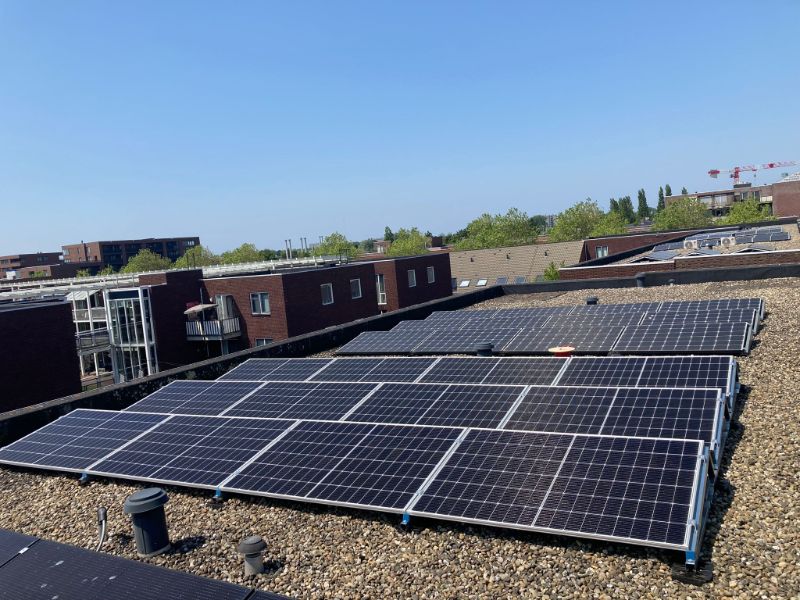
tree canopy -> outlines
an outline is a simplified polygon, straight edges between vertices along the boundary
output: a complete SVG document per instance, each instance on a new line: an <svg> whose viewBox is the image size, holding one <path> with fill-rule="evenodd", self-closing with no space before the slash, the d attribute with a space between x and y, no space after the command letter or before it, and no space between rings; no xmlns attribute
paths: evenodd
<svg viewBox="0 0 800 600"><path fill-rule="evenodd" d="M669 184L666 184L665 187L665 194L667 197L672 196L672 193L671 188Z"/></svg>
<svg viewBox="0 0 800 600"><path fill-rule="evenodd" d="M647 202L645 191L644 189L640 189L637 193L637 199L638 203L637 210L637 216L640 221L649 218L651 212Z"/></svg>
<svg viewBox="0 0 800 600"><path fill-rule="evenodd" d="M612 211L601 217L601 218L590 232L589 237L598 237L622 234L626 233L627 229L627 223L618 211Z"/></svg>
<svg viewBox="0 0 800 600"><path fill-rule="evenodd" d="M222 264L236 264L252 262L258 262L262 260L262 254L253 243L245 243L234 249L222 253L219 258Z"/></svg>
<svg viewBox="0 0 800 600"><path fill-rule="evenodd" d="M660 186L658 192L658 200L657 205L656 212L658 212L662 211L665 207L665 199L663 187Z"/></svg>
<svg viewBox="0 0 800 600"><path fill-rule="evenodd" d="M595 201L588 199L586 201L580 202L562 212L557 216L555 224L549 233L550 241L556 242L565 241L581 240L591 236L591 232L596 228L603 218L604 214Z"/></svg>
<svg viewBox="0 0 800 600"><path fill-rule="evenodd" d="M394 240L389 247L386 255L393 256L412 256L426 253L430 238L420 232L417 227L409 229L400 228L394 235Z"/></svg>
<svg viewBox="0 0 800 600"><path fill-rule="evenodd" d="M670 203L661 211L656 214L653 221L653 230L658 231L664 231L676 229L698 228L711 225L711 218L704 204L701 202L687 198L682 198Z"/></svg>
<svg viewBox="0 0 800 600"><path fill-rule="evenodd" d="M395 235L392 230L389 226L386 226L384 232L384 240L389 242L393 242L395 239Z"/></svg>
<svg viewBox="0 0 800 600"><path fill-rule="evenodd" d="M766 207L762 207L756 199L750 199L739 202L736 202L732 205L728 214L717 222L723 225L734 225L748 223L754 223L762 221L775 220L774 216L770 215Z"/></svg>
<svg viewBox="0 0 800 600"><path fill-rule="evenodd" d="M538 230L532 225L531 220L525 212L515 208L511 208L505 214L491 215L486 213L469 223L466 228L466 236L455 243L455 250L471 250L524 244L533 242L538 234Z"/></svg>
<svg viewBox="0 0 800 600"><path fill-rule="evenodd" d="M356 257L357 251L356 245L351 242L342 234L338 232L334 232L323 238L323 240L315 249L316 255L344 257L351 258Z"/></svg>
<svg viewBox="0 0 800 600"><path fill-rule="evenodd" d="M686 186L682 187L681 194L684 195L688 194L688 191L686 187L684 187Z"/></svg>
<svg viewBox="0 0 800 600"><path fill-rule="evenodd" d="M167 258L161 256L148 249L142 249L134 256L130 258L127 264L120 269L120 273L137 273L150 271L169 270L172 266L172 262Z"/></svg>
<svg viewBox="0 0 800 600"><path fill-rule="evenodd" d="M198 245L191 248L184 253L184 255L177 259L173 265L173 268L194 268L206 266L216 265L220 264L220 257L214 254L206 247Z"/></svg>

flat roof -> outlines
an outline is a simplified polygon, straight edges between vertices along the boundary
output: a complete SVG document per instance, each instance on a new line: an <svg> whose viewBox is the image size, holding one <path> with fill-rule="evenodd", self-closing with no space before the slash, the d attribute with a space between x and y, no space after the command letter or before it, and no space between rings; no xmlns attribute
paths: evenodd
<svg viewBox="0 0 800 600"><path fill-rule="evenodd" d="M601 303L763 297L768 313L751 354L738 359L742 388L728 440L703 548L713 561L715 581L699 589L671 579L668 552L612 544L413 518L411 533L400 531L398 516L243 496L231 497L220 511L208 508L209 493L167 486L170 499L166 510L171 540L178 540L178 551L148 561L225 581L254 586L295 597L441 597L596 596L647 597L656 593L670 597L743 594L791 597L800 587L796 542L800 535L800 497L793 483L800 449L800 404L796 400L796 383L800 368L800 313L795 304L800 290L800 277L657 287L580 290L562 293L508 295L475 305L465 310L583 304L587 295L597 296ZM0 468L0 486L15 493L0 495L4 527L90 548L96 543L96 509L100 505L109 507L109 540L103 550L136 559L129 518L121 512L126 496L145 485L101 479L79 488L75 476ZM256 533L265 537L268 575L245 582L236 545L245 535Z"/></svg>

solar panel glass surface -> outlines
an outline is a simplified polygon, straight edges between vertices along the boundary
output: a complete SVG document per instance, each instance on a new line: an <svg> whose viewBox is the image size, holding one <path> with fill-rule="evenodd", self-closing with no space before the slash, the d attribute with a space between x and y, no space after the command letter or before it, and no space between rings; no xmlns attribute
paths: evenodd
<svg viewBox="0 0 800 600"><path fill-rule="evenodd" d="M558 382L559 385L595 386L601 387L606 386L636 386L646 359L634 357L572 357Z"/></svg>
<svg viewBox="0 0 800 600"><path fill-rule="evenodd" d="M747 323L690 323L680 323L630 327L626 328L613 348L616 352L645 353L654 353L709 352L738 354L747 351L750 327Z"/></svg>
<svg viewBox="0 0 800 600"><path fill-rule="evenodd" d="M171 383L129 407L125 411L146 412L155 412L172 414L215 415L220 414L240 400L257 389L262 383L258 382L221 381L217 382L187 381L179 381Z"/></svg>
<svg viewBox="0 0 800 600"><path fill-rule="evenodd" d="M529 390L504 427L509 429L561 433L599 433L617 393L616 388L577 388L555 387L534 387Z"/></svg>
<svg viewBox="0 0 800 600"><path fill-rule="evenodd" d="M271 373L291 359L277 359L268 358L264 359L249 359L223 375L217 380L267 381Z"/></svg>

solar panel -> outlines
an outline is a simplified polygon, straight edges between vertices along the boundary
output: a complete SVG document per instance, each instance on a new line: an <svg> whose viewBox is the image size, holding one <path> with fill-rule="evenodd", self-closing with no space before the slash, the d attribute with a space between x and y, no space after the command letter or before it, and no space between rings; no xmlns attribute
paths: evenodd
<svg viewBox="0 0 800 600"><path fill-rule="evenodd" d="M599 433L617 392L616 388L596 388L534 387L529 390L504 427L510 429L559 433Z"/></svg>
<svg viewBox="0 0 800 600"><path fill-rule="evenodd" d="M745 323L676 323L671 325L638 326L626 328L614 346L614 352L647 353L657 354L702 352L743 354L749 350L751 327Z"/></svg>
<svg viewBox="0 0 800 600"><path fill-rule="evenodd" d="M500 362L499 358L482 357L466 358L454 358L444 357L435 366L422 377L420 381L431 383L439 382L452 383L481 383L484 379Z"/></svg>
<svg viewBox="0 0 800 600"><path fill-rule="evenodd" d="M291 359L281 359L268 358L264 359L250 359L239 365L226 373L218 379L218 381L225 380L257 381L267 381L271 373Z"/></svg>
<svg viewBox="0 0 800 600"><path fill-rule="evenodd" d="M791 238L789 233L784 231L780 231L782 232L777 232L770 234L770 241L774 242L779 241L789 241Z"/></svg>
<svg viewBox="0 0 800 600"><path fill-rule="evenodd" d="M502 352L510 354L546 354L551 347L568 346L574 347L576 353L587 353L610 352L625 327L590 326L574 327L563 326L558 328L547 328L521 333L499 348Z"/></svg>
<svg viewBox="0 0 800 600"><path fill-rule="evenodd" d="M262 384L258 382L248 382L226 381L215 382L195 381L177 381L169 384L127 408L126 412L155 412L171 414L218 415L235 403L254 391Z"/></svg>
<svg viewBox="0 0 800 600"><path fill-rule="evenodd" d="M675 357L655 357L647 359L637 385L644 387L660 387L687 388L691 387L720 389L727 393L732 407L733 397L733 389L735 385L736 361L728 356L677 356Z"/></svg>
<svg viewBox="0 0 800 600"><path fill-rule="evenodd" d="M414 381L437 360L435 358L413 357L390 357L384 359L380 364L372 369L359 380L362 381L381 382L390 381Z"/></svg>
<svg viewBox="0 0 800 600"><path fill-rule="evenodd" d="M493 428L498 426L525 388L518 386L462 385L452 384L422 416L416 423L422 425L435 425L457 427L474 427Z"/></svg>
<svg viewBox="0 0 800 600"><path fill-rule="evenodd" d="M388 331L367 331L361 333L355 338L337 350L337 354L398 354L411 353L429 334L421 334L416 331L404 331L400 332Z"/></svg>
<svg viewBox="0 0 800 600"><path fill-rule="evenodd" d="M302 419L315 419L336 420L340 418L356 405L359 401L376 388L376 384L368 383L294 382L272 382L264 384L262 388L226 412L225 416Z"/></svg>
<svg viewBox="0 0 800 600"><path fill-rule="evenodd" d="M557 384L567 386L573 385L594 387L613 386L637 386L646 359L631 357L573 357L569 362Z"/></svg>
<svg viewBox="0 0 800 600"><path fill-rule="evenodd" d="M176 416L89 468L87 472L101 475L201 487L214 488L288 427L291 422L281 420L241 419L218 417Z"/></svg>
<svg viewBox="0 0 800 600"><path fill-rule="evenodd" d="M0 463L11 464L80 472L122 445L132 440L168 417L162 414L146 414L78 409L66 415L0 450Z"/></svg>
<svg viewBox="0 0 800 600"><path fill-rule="evenodd" d="M324 368L312 377L312 381L359 381L368 372L373 368L378 366L383 360L382 358L362 358L358 359L337 359L332 361Z"/></svg>
<svg viewBox="0 0 800 600"><path fill-rule="evenodd" d="M19 600L97 600L133 598L144 600L162 600L166 598L178 600L243 600L250 598L251 590L237 585L201 577L132 560L115 557L103 552L95 552L45 540L36 540L27 551L13 559L0 569L0 599Z"/></svg>
<svg viewBox="0 0 800 600"><path fill-rule="evenodd" d="M637 325L641 320L645 313L641 311L633 311L626 313L605 313L601 312L595 313L585 312L574 314L569 316L568 323L569 327L573 328L589 326L618 326Z"/></svg>
<svg viewBox="0 0 800 600"><path fill-rule="evenodd" d="M5 563L14 558L23 550L36 541L35 537L25 535L12 531L0 528L0 566L4 565Z"/></svg>
<svg viewBox="0 0 800 600"><path fill-rule="evenodd" d="M737 323L735 322L748 323L755 328L759 324L760 318L756 311L752 309L721 309L719 310L701 310L688 312L682 311L678 312L672 311L647 313L642 321L641 325L656 325L667 324L672 325L676 323L689 322L714 322Z"/></svg>
<svg viewBox="0 0 800 600"><path fill-rule="evenodd" d="M405 383L386 383L381 386L365 401L352 412L345 417L347 421L415 424L444 392L448 386L440 384L417 385Z"/></svg>
<svg viewBox="0 0 800 600"><path fill-rule="evenodd" d="M413 351L422 354L451 353L462 353L475 352L478 345L487 342L492 343L496 349L500 349L517 334L517 330L480 330L458 331L436 330L426 337L415 346Z"/></svg>
<svg viewBox="0 0 800 600"><path fill-rule="evenodd" d="M508 358L502 358L492 371L485 377L482 383L491 384L516 385L546 385L551 384L566 362L564 358Z"/></svg>
<svg viewBox="0 0 800 600"><path fill-rule="evenodd" d="M285 364L280 366L269 374L270 380L299 381L303 381L311 377L315 373L327 365L333 359L323 358L319 359L311 358L309 359L294 359L288 360Z"/></svg>
<svg viewBox="0 0 800 600"><path fill-rule="evenodd" d="M642 302L638 303L610 304L580 305L574 306L569 313L572 316L583 314L596 315L623 314L641 314L645 312L657 310L661 304L660 302Z"/></svg>
<svg viewBox="0 0 800 600"><path fill-rule="evenodd" d="M661 303L660 312L689 312L719 310L755 310L762 318L764 314L764 304L762 299L758 298L750 298L748 299L727 299L707 300L685 301L668 301Z"/></svg>

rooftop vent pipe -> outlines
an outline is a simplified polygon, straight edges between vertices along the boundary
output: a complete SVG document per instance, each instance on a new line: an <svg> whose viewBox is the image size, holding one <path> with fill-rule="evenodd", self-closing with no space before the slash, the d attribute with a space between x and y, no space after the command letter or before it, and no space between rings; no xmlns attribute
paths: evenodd
<svg viewBox="0 0 800 600"><path fill-rule="evenodd" d="M238 552L244 557L244 572L246 577L260 574L264 572L264 565L262 556L263 552L266 548L266 543L261 536L255 535L243 539L238 546Z"/></svg>
<svg viewBox="0 0 800 600"><path fill-rule="evenodd" d="M148 557L158 555L168 551L171 547L169 540L164 507L168 500L167 494L160 488L148 488L131 494L124 503L124 512L131 515L135 542L139 556Z"/></svg>

